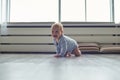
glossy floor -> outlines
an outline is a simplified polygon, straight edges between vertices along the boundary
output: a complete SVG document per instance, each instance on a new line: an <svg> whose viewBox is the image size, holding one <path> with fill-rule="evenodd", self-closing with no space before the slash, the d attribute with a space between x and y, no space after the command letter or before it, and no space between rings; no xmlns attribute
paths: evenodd
<svg viewBox="0 0 120 80"><path fill-rule="evenodd" d="M85 54L80 57L75 57L73 56L69 58L55 58L54 59L53 54L42 55L44 54L0 54L0 80L120 80L120 55L116 54Z"/></svg>

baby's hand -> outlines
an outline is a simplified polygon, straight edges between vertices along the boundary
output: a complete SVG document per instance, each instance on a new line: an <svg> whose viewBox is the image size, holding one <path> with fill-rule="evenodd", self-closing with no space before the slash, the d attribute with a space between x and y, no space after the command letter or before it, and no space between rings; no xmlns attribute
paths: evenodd
<svg viewBox="0 0 120 80"><path fill-rule="evenodd" d="M62 57L58 54L57 54L55 55L53 56L55 57Z"/></svg>

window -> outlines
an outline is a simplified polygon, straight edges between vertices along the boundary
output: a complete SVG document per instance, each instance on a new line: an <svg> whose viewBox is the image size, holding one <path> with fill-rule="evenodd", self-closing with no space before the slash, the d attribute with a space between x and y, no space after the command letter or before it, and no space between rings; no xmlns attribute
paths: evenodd
<svg viewBox="0 0 120 80"><path fill-rule="evenodd" d="M2 1L0 0L0 24L1 26L2 14ZM1 28L1 27L0 26L0 28Z"/></svg>
<svg viewBox="0 0 120 80"><path fill-rule="evenodd" d="M74 21L75 23L75 21L79 22L83 21L81 22L85 21L85 0L61 0L61 21L64 21L62 22L66 21L71 22L69 21Z"/></svg>
<svg viewBox="0 0 120 80"><path fill-rule="evenodd" d="M94 0L90 1L92 0L87 0L87 21L94 22L110 22L110 4L109 0Z"/></svg>
<svg viewBox="0 0 120 80"><path fill-rule="evenodd" d="M9 0L0 0L0 35L6 33L6 31L7 27L6 27L8 19L8 12L9 14L8 10L9 12L8 8L9 4L8 6L7 1L9 2Z"/></svg>
<svg viewBox="0 0 120 80"><path fill-rule="evenodd" d="M7 22L8 18L8 12L7 7L8 9L7 1L5 0L0 0L0 19L1 23Z"/></svg>
<svg viewBox="0 0 120 80"><path fill-rule="evenodd" d="M11 5L9 6L11 7L7 6L8 4L5 6L8 7L9 8L9 10L6 15L7 8L4 6L2 8L4 7L4 10L2 10L1 21L5 21L16 22L58 22L59 20L63 22L97 22L110 22L115 20L116 23L120 23L120 4L119 6L120 0L87 0L0 0L3 1L9 1L11 2L7 2ZM114 1L114 10L111 3L113 1ZM4 5L4 3L2 2L1 5ZM115 11L116 12L112 12L112 10L114 11ZM59 3L60 2L62 3ZM10 15L9 13L10 12Z"/></svg>
<svg viewBox="0 0 120 80"><path fill-rule="evenodd" d="M115 7L114 6L115 9L115 21L116 23L120 23L120 6L119 2L120 4L120 0L114 0L115 2L114 1L115 5L114 3Z"/></svg>
<svg viewBox="0 0 120 80"><path fill-rule="evenodd" d="M11 11L10 16L10 22L50 22L57 21L58 17L58 0L11 0L11 6L10 13Z"/></svg>

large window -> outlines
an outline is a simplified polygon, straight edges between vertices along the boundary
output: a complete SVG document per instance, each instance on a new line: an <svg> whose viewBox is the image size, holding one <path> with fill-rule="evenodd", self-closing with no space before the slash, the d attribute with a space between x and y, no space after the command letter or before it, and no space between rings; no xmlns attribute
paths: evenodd
<svg viewBox="0 0 120 80"><path fill-rule="evenodd" d="M5 9L1 11L2 15L0 16L2 20L2 21L19 22L55 22L59 21L64 22L113 22L120 23L120 4L119 6L120 0L0 0L2 1L6 1L7 3L6 8L3 8ZM5 11L7 11L7 15L6 13L4 14ZM4 3L1 3L1 5L4 5ZM9 5L10 3L10 7ZM10 11L10 15L9 13ZM4 19L6 20L3 20Z"/></svg>
<svg viewBox="0 0 120 80"><path fill-rule="evenodd" d="M87 0L87 5L86 3L87 7L87 21L94 22L110 22L110 0Z"/></svg>
<svg viewBox="0 0 120 80"><path fill-rule="evenodd" d="M48 22L57 21L58 19L58 0L11 0L11 4L10 13L11 11L10 16L10 21L13 22Z"/></svg>
<svg viewBox="0 0 120 80"><path fill-rule="evenodd" d="M8 21L8 13L7 15L8 11L8 6L10 5L8 5L6 0L0 0L0 22L3 23L7 21Z"/></svg>
<svg viewBox="0 0 120 80"><path fill-rule="evenodd" d="M85 0L61 0L61 21L70 21L68 22L72 21L76 22L75 21L79 22L83 21L81 22L85 21Z"/></svg>
<svg viewBox="0 0 120 80"><path fill-rule="evenodd" d="M115 9L115 21L116 23L120 23L120 0L114 0L115 2L114 1L115 5L114 3L115 7L114 6Z"/></svg>
<svg viewBox="0 0 120 80"><path fill-rule="evenodd" d="M0 0L0 25L1 25L2 15L2 1ZM1 29L1 26L0 27Z"/></svg>
<svg viewBox="0 0 120 80"><path fill-rule="evenodd" d="M9 18L9 14L8 16L9 10L8 9L9 5L6 3L9 3L9 0L0 0L0 35L6 33L7 26L6 28L7 23L9 20L8 21Z"/></svg>

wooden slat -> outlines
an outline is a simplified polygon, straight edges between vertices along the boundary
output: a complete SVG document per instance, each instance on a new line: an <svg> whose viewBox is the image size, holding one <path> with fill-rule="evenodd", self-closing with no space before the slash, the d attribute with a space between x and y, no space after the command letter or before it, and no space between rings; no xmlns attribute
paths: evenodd
<svg viewBox="0 0 120 80"><path fill-rule="evenodd" d="M50 36L10 36L4 37L3 35L0 39L1 43L53 43L53 38Z"/></svg>
<svg viewBox="0 0 120 80"><path fill-rule="evenodd" d="M65 34L120 34L120 28L76 28L72 27L74 28L65 28L64 31ZM51 35L51 29L49 28L7 28L7 31L5 33L9 35L21 35L19 34L24 35Z"/></svg>
<svg viewBox="0 0 120 80"><path fill-rule="evenodd" d="M19 34L24 35L50 35L51 33L51 32L50 28L7 28L6 34L13 35L18 35L16 34L21 35Z"/></svg>
<svg viewBox="0 0 120 80"><path fill-rule="evenodd" d="M0 54L1 52L2 48L1 50L2 46L0 41Z"/></svg>
<svg viewBox="0 0 120 80"><path fill-rule="evenodd" d="M120 38L120 37L112 36L79 36L81 37L75 36L69 36L79 42L93 42L106 43L118 43L119 42L120 43L120 41L119 41L117 40L119 39L120 40Z"/></svg>
<svg viewBox="0 0 120 80"><path fill-rule="evenodd" d="M53 45L2 45L1 48L1 52L5 52L3 51L8 52L12 52L10 51L15 52L17 51L18 53L18 51L21 52L55 52L55 46Z"/></svg>
<svg viewBox="0 0 120 80"><path fill-rule="evenodd" d="M65 34L120 34L120 28L65 28L64 30Z"/></svg>
<svg viewBox="0 0 120 80"><path fill-rule="evenodd" d="M1 37L0 39L1 43L53 43L53 38L50 36L39 36L41 37L37 36L26 36L28 37L24 36L9 36L11 37L7 36L9 37ZM92 42L107 43L118 43L119 42L120 44L120 37L114 36L68 36L74 39L79 42Z"/></svg>

